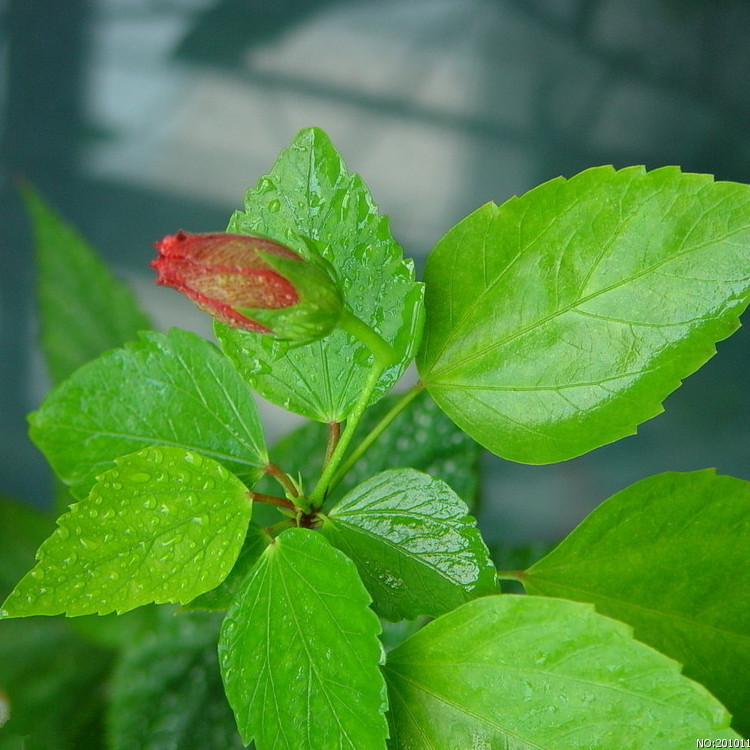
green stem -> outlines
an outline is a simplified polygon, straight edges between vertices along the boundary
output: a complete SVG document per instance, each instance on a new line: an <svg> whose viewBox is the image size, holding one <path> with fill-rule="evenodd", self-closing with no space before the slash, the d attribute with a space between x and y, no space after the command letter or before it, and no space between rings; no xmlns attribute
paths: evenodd
<svg viewBox="0 0 750 750"><path fill-rule="evenodd" d="M421 392L425 386L419 381L408 391L396 403L342 464L331 480L331 487L335 487L346 474L388 427L394 420Z"/></svg>
<svg viewBox="0 0 750 750"><path fill-rule="evenodd" d="M324 460L322 465L324 469L331 459L332 456L339 441L341 433L341 422L328 422L328 438Z"/></svg>
<svg viewBox="0 0 750 750"><path fill-rule="evenodd" d="M382 372L398 360L394 349L369 326L346 309L338 326L366 345L373 355L373 363L365 385L359 398L346 421L346 425L309 499L311 507L320 507L335 474L343 458L359 422L368 405Z"/></svg>

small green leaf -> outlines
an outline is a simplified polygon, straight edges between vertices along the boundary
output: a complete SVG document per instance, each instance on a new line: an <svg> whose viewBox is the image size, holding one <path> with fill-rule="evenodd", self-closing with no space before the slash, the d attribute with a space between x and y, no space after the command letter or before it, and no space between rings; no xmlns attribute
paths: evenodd
<svg viewBox="0 0 750 750"><path fill-rule="evenodd" d="M194 334L173 329L166 335L152 332L142 333L140 339L87 364L49 394L38 411L30 415L30 435L62 480L68 484L76 498L85 497L98 476L118 457L138 450L148 445L173 445L216 459L251 487L261 475L267 459L261 426L251 392L229 362L213 345Z"/></svg>
<svg viewBox="0 0 750 750"><path fill-rule="evenodd" d="M403 412L399 414L380 437L346 474L331 496L338 498L367 479L384 470L408 466L443 480L472 508L476 502L479 488L479 459L482 450L478 444L456 426L423 390ZM270 451L272 460L291 474L311 478L319 475L325 453L328 427L317 422L308 422L281 439ZM389 395L366 411L351 443L354 447L365 438L400 399L401 395Z"/></svg>
<svg viewBox="0 0 750 750"><path fill-rule="evenodd" d="M431 750L447 748L533 748L537 750L678 750L695 746L696 738L735 739L739 737L728 728L729 714L704 688L680 675L677 663L633 639L627 626L597 614L592 607L568 601L507 594L474 600L429 624L389 654L386 672L390 696L391 746L395 750Z"/></svg>
<svg viewBox="0 0 750 750"><path fill-rule="evenodd" d="M228 574L239 555L252 508L244 485L215 461L180 449L166 446L152 447L116 460L116 467L104 473L87 498L77 503L58 520L58 530L39 548L37 565L21 581L3 604L3 616L107 614L114 611L123 612L151 602L187 602L218 585Z"/></svg>
<svg viewBox="0 0 750 750"><path fill-rule="evenodd" d="M311 255L306 239L312 240L339 275L346 302L354 314L377 331L396 351L399 361L384 372L375 391L373 402L391 388L416 353L423 320L422 285L414 282L413 262L403 260L401 248L393 241L386 218L381 216L360 176L349 174L339 154L323 131L313 128L300 131L289 148L282 151L272 170L245 197L245 212L233 215L227 231L243 234L262 234L283 243L305 257ZM216 323L215 330L221 346L260 394L285 408L321 422L344 421L362 393L369 371L370 354L365 345L338 329L324 339L306 346L291 345L266 335L247 333Z"/></svg>
<svg viewBox="0 0 750 750"><path fill-rule="evenodd" d="M109 722L112 750L240 750L244 747L237 732L235 722L223 689L216 650L220 619L205 612L163 616L157 628L127 648L121 657L112 680Z"/></svg>
<svg viewBox="0 0 750 750"><path fill-rule="evenodd" d="M203 594L181 608L185 611L199 610L212 611L220 611L227 610L236 594L241 588L242 583L250 570L256 563L271 541L271 537L267 534L265 530L253 522L250 522L244 544L235 564L225 580L218 587Z"/></svg>
<svg viewBox="0 0 750 750"><path fill-rule="evenodd" d="M747 557L750 546L750 483L708 470L683 474L667 473L644 479L607 500L579 525L563 542L524 574L524 585L529 593L562 597L591 602L603 613L632 625L636 637L684 664L684 673L702 683L735 714L734 727L750 735L750 568Z"/></svg>
<svg viewBox="0 0 750 750"><path fill-rule="evenodd" d="M387 705L383 678L379 668L382 658L377 618L368 606L370 600L351 561L328 544L320 534L304 529L290 529L277 537L248 576L225 619L219 643L220 662L227 694L245 743L254 739L258 750L320 750L330 748L357 750L384 750L387 728L384 714Z"/></svg>
<svg viewBox="0 0 750 750"><path fill-rule="evenodd" d="M714 181L707 175L684 174L672 167L646 172L638 166L618 171L600 166L566 180L558 178L498 207L488 203L451 229L432 251L425 268L427 324L418 360L419 373L431 395L455 422L488 449L505 458L532 464L565 460L635 432L637 425L659 413L665 397L715 353L715 342L729 336L738 326L738 316L747 306L750 281L750 189L743 185Z"/></svg>
<svg viewBox="0 0 750 750"><path fill-rule="evenodd" d="M373 598L374 607L380 616L389 620L412 619L420 615L438 616L475 597L496 592L495 572L486 547L465 503L444 482L410 469L399 469L381 473L354 489L330 511L322 528L323 534L355 562L364 583Z"/></svg>
<svg viewBox="0 0 750 750"><path fill-rule="evenodd" d="M30 187L23 191L27 207L33 222L37 248L38 296L42 347L53 382L61 382L80 366L104 352L136 338L137 332L151 327L148 318L140 309L134 296L128 287L116 279L95 252L77 232L63 221Z"/></svg>

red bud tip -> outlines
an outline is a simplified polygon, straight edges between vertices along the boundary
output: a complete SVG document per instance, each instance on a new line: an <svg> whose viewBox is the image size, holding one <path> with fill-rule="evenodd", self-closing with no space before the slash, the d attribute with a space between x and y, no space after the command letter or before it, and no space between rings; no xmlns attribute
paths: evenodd
<svg viewBox="0 0 750 750"><path fill-rule="evenodd" d="M238 312L237 308L278 309L298 304L299 296L293 285L266 262L260 253L303 262L302 258L288 248L267 238L223 233L194 234L180 231L155 243L160 256L149 264L157 270L157 284L170 286L184 294L202 309L229 325L251 331L270 333L268 328Z"/></svg>

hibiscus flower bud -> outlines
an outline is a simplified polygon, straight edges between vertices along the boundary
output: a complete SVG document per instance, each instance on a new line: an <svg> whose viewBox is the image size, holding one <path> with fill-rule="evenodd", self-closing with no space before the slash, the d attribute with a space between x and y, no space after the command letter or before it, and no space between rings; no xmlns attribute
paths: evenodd
<svg viewBox="0 0 750 750"><path fill-rule="evenodd" d="M272 334L280 338L298 341L319 338L330 333L339 321L343 310L343 299L332 267L321 257L315 254L306 260L287 247L265 237L218 233L196 234L180 231L154 244L160 255L150 265L157 270L157 283L175 288L215 318L232 326L253 332Z"/></svg>

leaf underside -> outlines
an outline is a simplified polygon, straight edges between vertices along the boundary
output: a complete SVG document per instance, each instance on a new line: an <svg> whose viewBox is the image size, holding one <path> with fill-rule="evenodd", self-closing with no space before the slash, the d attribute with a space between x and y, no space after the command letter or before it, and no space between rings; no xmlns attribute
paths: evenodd
<svg viewBox="0 0 750 750"><path fill-rule="evenodd" d="M567 180L557 178L501 205L486 204L449 231L431 253L425 269L427 319L423 344L417 359L420 375L433 398L459 426L495 454L519 462L546 463L568 459L635 432L637 425L659 413L665 397L715 353L714 343L728 336L738 327L738 317L747 305L750 274L750 189L744 185L714 181L707 175L684 174L672 166L648 172L638 166L620 170L598 166Z"/></svg>

